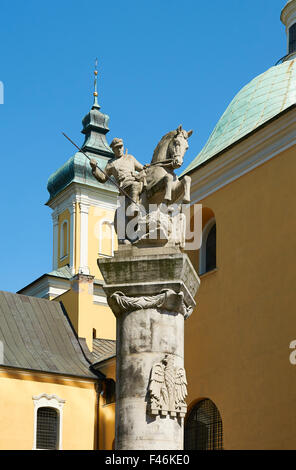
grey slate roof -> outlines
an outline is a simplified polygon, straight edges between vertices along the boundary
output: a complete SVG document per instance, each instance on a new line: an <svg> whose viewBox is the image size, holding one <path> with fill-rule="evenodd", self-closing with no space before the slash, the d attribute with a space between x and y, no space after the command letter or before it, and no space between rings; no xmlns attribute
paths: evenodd
<svg viewBox="0 0 296 470"><path fill-rule="evenodd" d="M0 340L3 344L4 356L1 365L18 368L80 377L97 378L89 369L90 365L83 355L81 348L69 321L59 302L0 291Z"/></svg>
<svg viewBox="0 0 296 470"><path fill-rule="evenodd" d="M50 276L59 277L67 279L71 279L73 276L69 267L67 266L66 266L57 269L48 273L46 273Z"/></svg>
<svg viewBox="0 0 296 470"><path fill-rule="evenodd" d="M100 362L110 358L115 357L116 353L116 341L114 340L96 338L94 339L93 340L93 348L92 355L94 359L94 363Z"/></svg>

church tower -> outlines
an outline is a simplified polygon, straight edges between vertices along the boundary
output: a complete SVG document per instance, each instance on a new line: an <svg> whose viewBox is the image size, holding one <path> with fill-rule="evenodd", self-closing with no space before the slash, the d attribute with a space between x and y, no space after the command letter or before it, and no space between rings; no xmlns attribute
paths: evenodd
<svg viewBox="0 0 296 470"><path fill-rule="evenodd" d="M53 220L53 270L68 266L72 275L79 274L93 275L97 278L102 279L96 262L98 255L112 256L114 248L113 219L116 206L117 189L110 183L101 184L93 177L89 161L84 154L78 151L61 167L49 178L47 187L50 195L47 205L53 210L52 216ZM82 121L83 127L82 132L85 136L84 142L81 148L89 157L96 159L99 167L104 169L109 159L113 157L113 153L106 140L106 135L109 131L108 125L109 116L101 112L98 102L97 83L97 73L95 69L95 81L94 102L92 108Z"/></svg>
<svg viewBox="0 0 296 470"><path fill-rule="evenodd" d="M96 337L115 339L115 321L112 313L107 304L105 295L102 288L102 276L97 264L97 258L102 257L111 257L116 247L117 240L114 229L113 221L117 203L117 189L111 182L99 183L92 175L89 160L82 152L78 151L70 158L54 173L49 177L47 187L50 195L47 204L52 210L53 232L53 265L51 271L24 288L18 293L62 301L79 337L85 338L89 349L92 350L92 339ZM103 170L107 163L114 155L106 140L106 135L109 131L109 116L101 112L98 102L97 83L97 70L95 70L94 91L94 102L89 112L82 120L82 132L85 137L81 148L88 157L96 159L99 167Z"/></svg>

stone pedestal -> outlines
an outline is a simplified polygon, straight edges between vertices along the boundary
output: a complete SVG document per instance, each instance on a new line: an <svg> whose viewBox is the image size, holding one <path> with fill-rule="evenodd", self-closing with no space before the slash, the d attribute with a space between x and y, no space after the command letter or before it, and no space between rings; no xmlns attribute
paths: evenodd
<svg viewBox="0 0 296 470"><path fill-rule="evenodd" d="M117 319L116 440L116 450L178 450L183 449L183 424L186 407L185 399L187 392L186 375L184 369L184 320L190 315L195 304L194 297L199 285L199 279L187 255L182 253L176 248L142 248L122 246L112 259L100 259L98 262L105 281L104 289L107 295L108 302Z"/></svg>

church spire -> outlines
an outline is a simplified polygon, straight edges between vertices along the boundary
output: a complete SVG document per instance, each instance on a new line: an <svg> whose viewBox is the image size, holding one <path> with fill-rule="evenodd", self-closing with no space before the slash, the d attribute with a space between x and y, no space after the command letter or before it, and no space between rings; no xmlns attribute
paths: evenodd
<svg viewBox="0 0 296 470"><path fill-rule="evenodd" d="M93 94L94 98L94 102L93 107L100 109L100 107L98 103L98 98L97 85L98 67L98 60L97 57L95 62L94 79L94 90Z"/></svg>
<svg viewBox="0 0 296 470"><path fill-rule="evenodd" d="M281 13L281 20L286 27L287 41L287 55L285 60L296 59L296 0L289 0L286 4Z"/></svg>
<svg viewBox="0 0 296 470"><path fill-rule="evenodd" d="M98 102L97 82L98 72L98 62L96 58L95 64L94 77L94 93L93 91L94 101L92 107L88 114L82 119L83 128L81 132L85 134L85 138L82 149L88 153L112 158L114 155L106 140L106 135L109 131L108 125L109 121L109 117L107 114L103 114L100 110L100 106Z"/></svg>

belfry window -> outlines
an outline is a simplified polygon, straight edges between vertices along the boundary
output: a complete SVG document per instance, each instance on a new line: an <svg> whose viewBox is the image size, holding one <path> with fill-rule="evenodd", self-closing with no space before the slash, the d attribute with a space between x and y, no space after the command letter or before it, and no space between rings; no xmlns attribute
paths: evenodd
<svg viewBox="0 0 296 470"><path fill-rule="evenodd" d="M60 259L65 258L68 254L68 221L66 220L62 223L60 231Z"/></svg>
<svg viewBox="0 0 296 470"><path fill-rule="evenodd" d="M184 450L223 450L223 429L221 417L218 409L214 403L209 399L205 399L198 402L191 411L185 423L184 446Z"/></svg>
<svg viewBox="0 0 296 470"><path fill-rule="evenodd" d="M289 54L290 54L296 51L296 23L294 23L289 29Z"/></svg>
<svg viewBox="0 0 296 470"><path fill-rule="evenodd" d="M203 231L202 240L202 245L200 249L199 266L199 274L201 275L206 273L216 268L216 223L213 217L206 225Z"/></svg>
<svg viewBox="0 0 296 470"><path fill-rule="evenodd" d="M114 225L112 221L105 219L104 219L100 221L99 230L99 256L104 257L112 257L114 254Z"/></svg>
<svg viewBox="0 0 296 470"><path fill-rule="evenodd" d="M59 419L59 415L57 410L53 408L49 407L40 407L37 411L37 424L36 447L37 449L52 450L58 450L58 439Z"/></svg>

